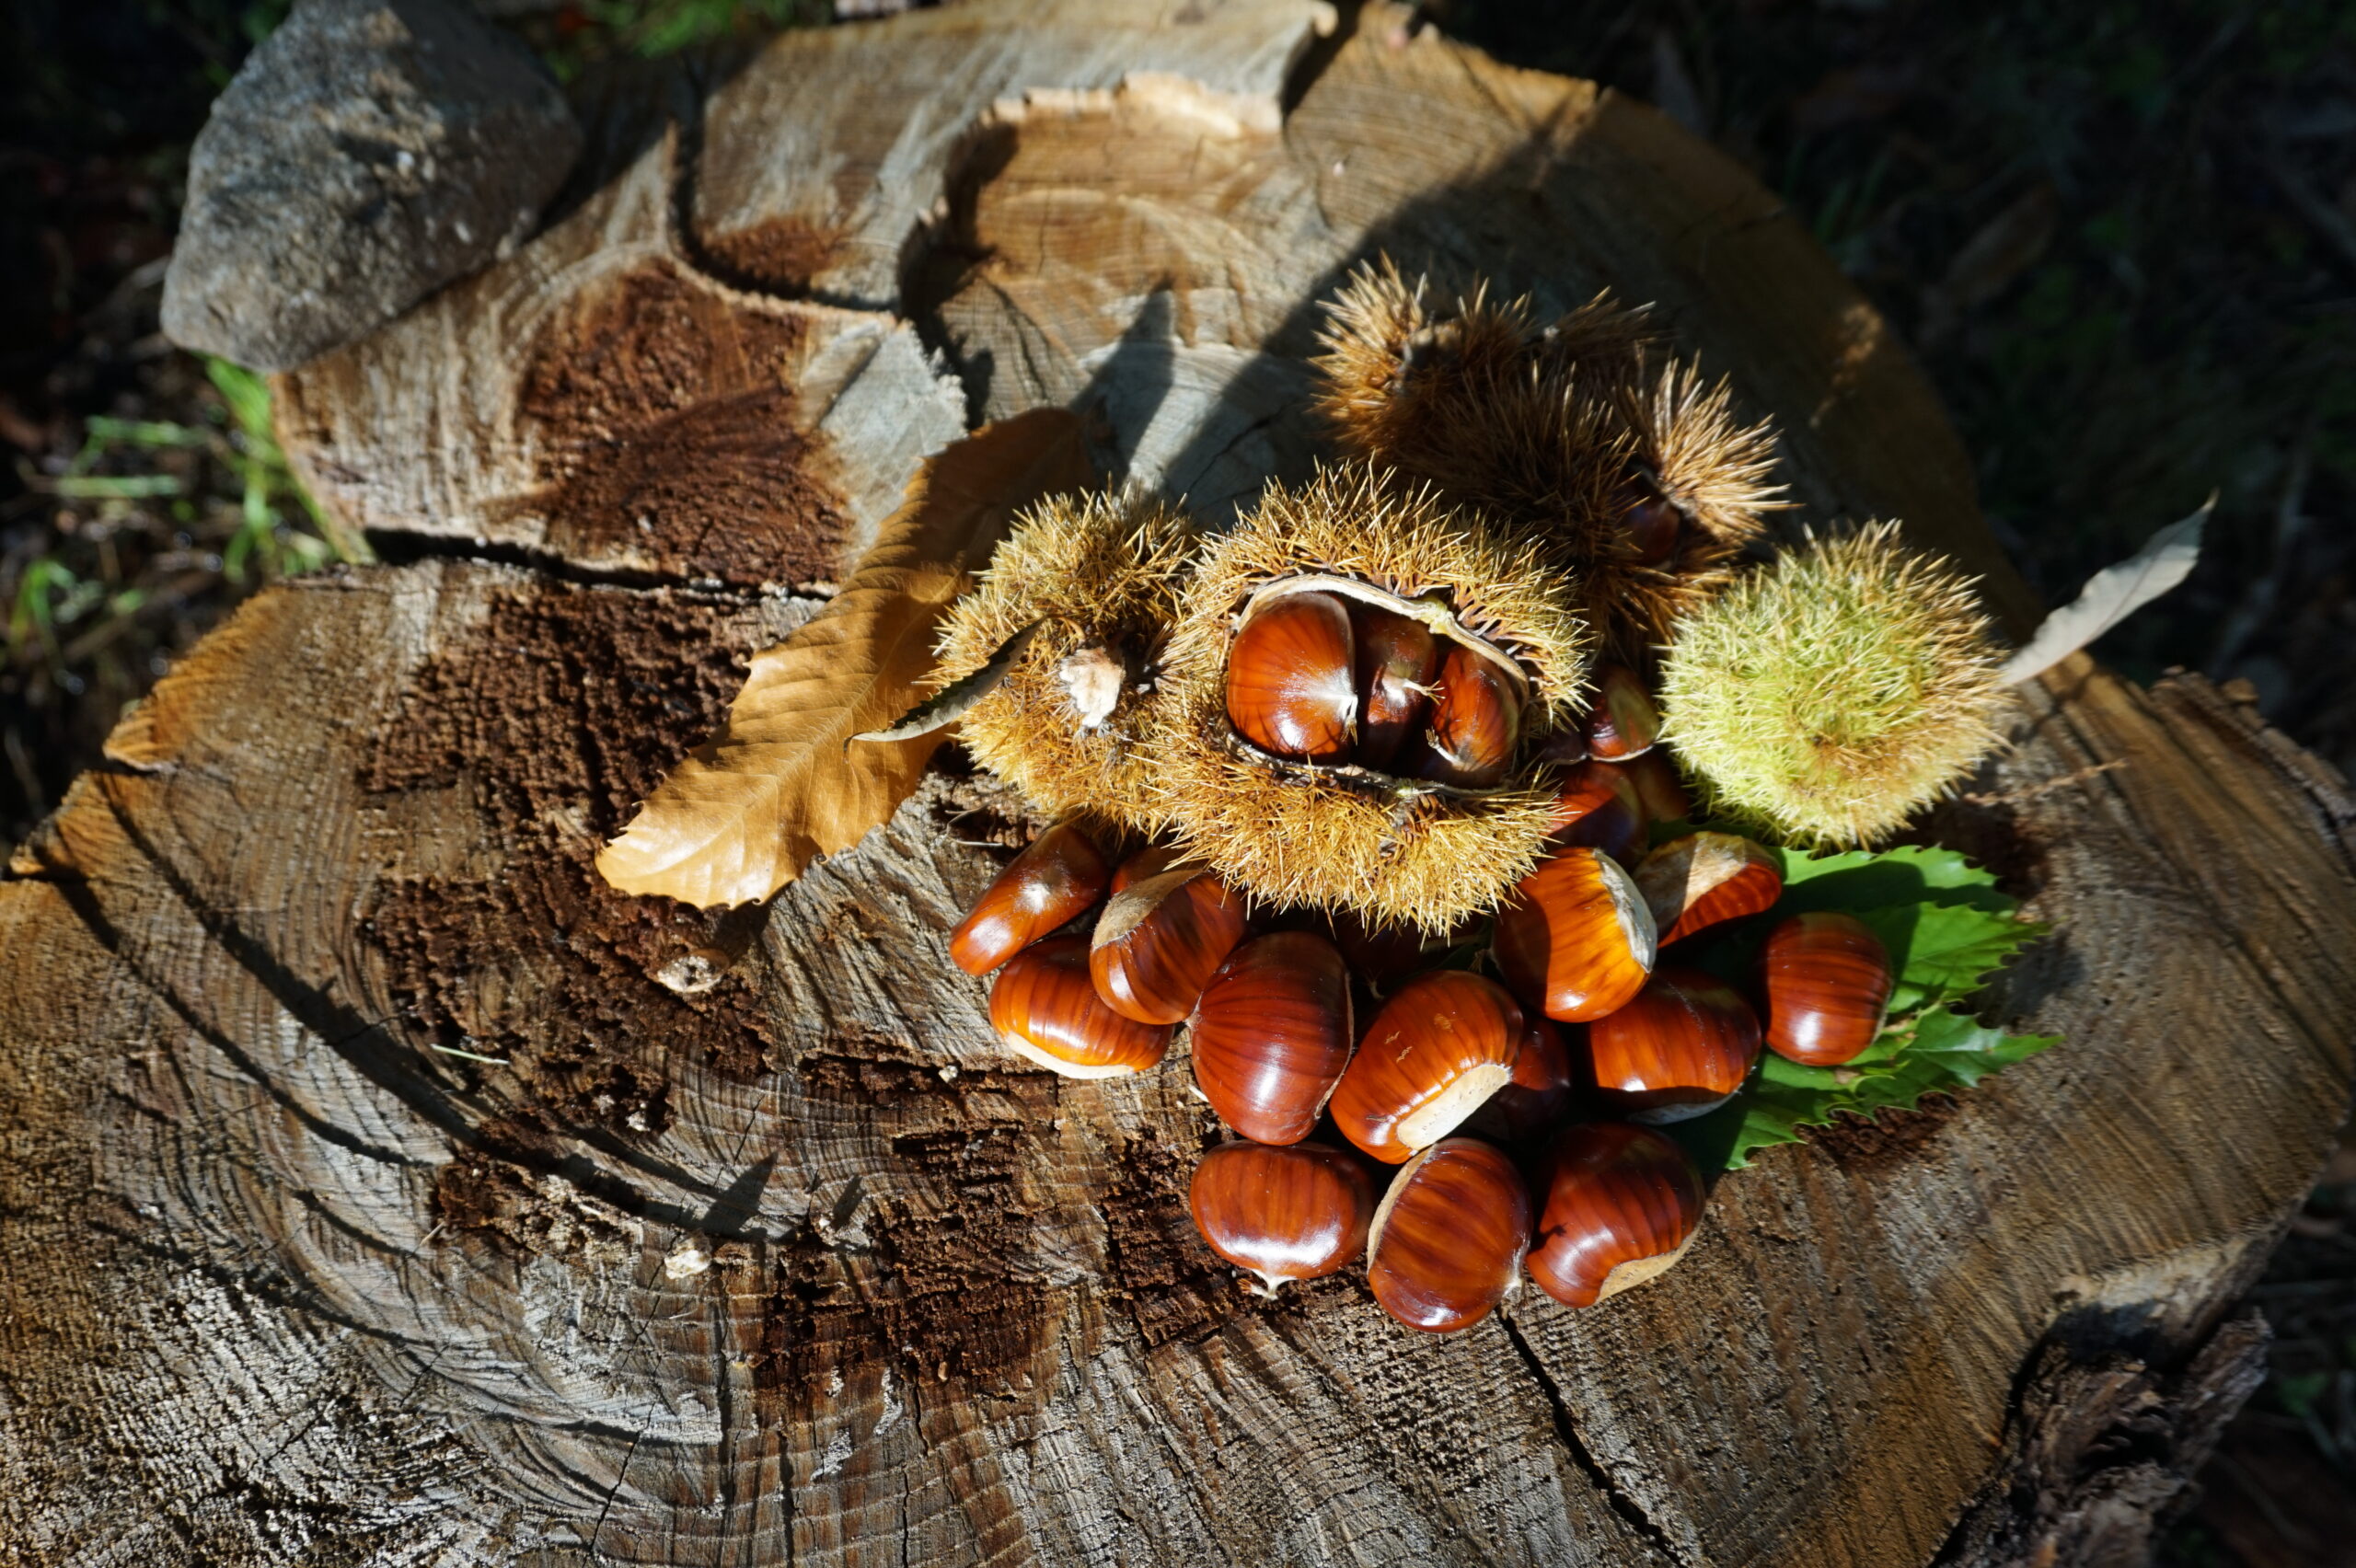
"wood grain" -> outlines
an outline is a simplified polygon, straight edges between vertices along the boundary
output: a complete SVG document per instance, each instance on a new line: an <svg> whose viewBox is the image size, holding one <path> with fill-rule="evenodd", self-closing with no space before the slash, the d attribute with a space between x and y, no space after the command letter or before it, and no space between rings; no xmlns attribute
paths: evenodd
<svg viewBox="0 0 2356 1568"><path fill-rule="evenodd" d="M884 297L830 305L718 269L730 213L804 213L801 169L874 162L875 131L789 40L729 84L772 83L771 110L701 113L694 160L656 143L517 255L282 388L291 445L329 502L400 559L260 594L163 681L0 884L0 1557L51 1564L1266 1562L1870 1565L2084 1561L2132 1548L2249 1383L2256 1331L2217 1320L2296 1205L2346 1111L2356 1029L2356 809L2342 782L2197 678L2139 690L2076 657L2023 693L2009 750L1935 831L1989 860L2054 926L1991 1005L2067 1043L1952 1102L1776 1150L1719 1183L1686 1261L1650 1286L1576 1313L1530 1294L1457 1338L1399 1329L1351 1271L1256 1303L1194 1236L1185 1187L1216 1124L1190 1095L1183 1043L1153 1074L1076 1084L1010 1059L945 946L1014 810L977 780L937 771L885 827L752 912L712 917L605 890L588 856L722 713L747 656L809 616L876 495L965 421L1047 400L1097 412L1114 456L1218 509L1317 451L1299 395L1320 290L1376 248L1574 303L1602 283L1644 301L1786 432L1787 470L1813 515L1890 513L1978 572L2015 626L2034 611L1973 511L1967 461L1902 349L1770 196L1648 110L1576 82L1504 70L1376 5L1311 56L1279 28L1242 54L1299 66L1267 114L1237 107L1240 77L1075 76L1068 37L995 20L992 98L957 135L911 139L947 204ZM824 35L834 64L883 81L952 22L919 16ZM733 194L714 163L785 169L788 197ZM1112 62L1157 7L1093 8ZM677 497L646 531L614 490ZM659 398L634 373L648 362L682 367Z"/></svg>

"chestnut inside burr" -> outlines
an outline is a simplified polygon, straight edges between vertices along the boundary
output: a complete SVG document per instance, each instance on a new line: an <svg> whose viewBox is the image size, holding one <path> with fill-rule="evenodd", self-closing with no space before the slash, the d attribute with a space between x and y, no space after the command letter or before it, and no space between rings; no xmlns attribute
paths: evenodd
<svg viewBox="0 0 2356 1568"><path fill-rule="evenodd" d="M1651 751L1663 728L1660 713L1640 677L1623 664L1603 664L1595 674L1596 698L1586 729L1588 755L1604 762L1625 763Z"/></svg>
<svg viewBox="0 0 2356 1568"><path fill-rule="evenodd" d="M1508 652L1461 626L1445 606L1432 600L1409 600L1353 578L1305 573L1265 584L1243 605L1230 649L1225 677L1229 725L1245 745L1280 762L1331 767L1475 792L1502 784L1521 747L1524 717L1532 698L1529 674Z"/></svg>

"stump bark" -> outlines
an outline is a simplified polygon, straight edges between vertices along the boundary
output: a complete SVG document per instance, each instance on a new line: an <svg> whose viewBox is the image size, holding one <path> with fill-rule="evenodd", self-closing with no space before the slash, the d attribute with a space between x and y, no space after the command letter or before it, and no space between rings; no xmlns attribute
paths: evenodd
<svg viewBox="0 0 2356 1568"><path fill-rule="evenodd" d="M1372 253L1569 306L1602 286L1641 302L1784 432L1786 475L1812 517L1891 515L1976 572L2016 631L2036 609L1974 513L1969 464L1905 352L1772 195L1646 108L1578 82L1502 68L1380 4L982 4L784 39L753 55L585 92L594 152L560 218L518 254L277 386L285 439L318 492L387 561L261 594L168 675L0 882L0 1557L43 1563L1500 1562L1692 1564L2131 1563L2258 1371L2263 1325L2223 1318L2306 1189L2346 1112L2356 1021L2356 809L2340 780L2196 676L2139 690L2077 657L2024 693L2010 749L1934 831L1994 864L2054 926L1992 1005L2066 1043L1954 1100L1774 1150L1719 1183L1697 1245L1662 1281L1579 1314L1530 1296L1460 1337L1398 1330L1347 1277L1272 1305L1245 1297L1191 1233L1184 1183L1212 1127L1173 1063L1135 1082L1057 1080L999 1053L944 935L1020 828L985 782L940 767L889 824L757 909L711 917L607 891L590 857L723 709L745 657L814 610L924 455L976 421L1051 402L1089 413L1106 464L1221 511L1316 454L1301 396L1318 297Z"/></svg>

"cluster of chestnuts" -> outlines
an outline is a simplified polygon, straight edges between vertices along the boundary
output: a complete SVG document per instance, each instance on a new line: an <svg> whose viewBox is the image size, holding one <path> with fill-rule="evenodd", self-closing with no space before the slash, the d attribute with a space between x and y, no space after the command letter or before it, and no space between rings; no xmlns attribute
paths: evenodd
<svg viewBox="0 0 2356 1568"><path fill-rule="evenodd" d="M1503 778L1519 746L1528 681L1514 659L1474 638L1451 638L1427 622L1373 601L1366 588L1298 577L1253 608L1236 633L1228 662L1226 712L1237 733L1270 755L1307 762L1342 764L1467 789L1491 788Z"/></svg>
<svg viewBox="0 0 2356 1568"><path fill-rule="evenodd" d="M1711 1111L1742 1087L1765 1047L1811 1066L1848 1062L1877 1034L1893 982L1889 958L1869 928L1844 914L1800 913L1773 924L1748 988L1659 957L1700 931L1772 910L1782 892L1776 858L1726 832L1692 832L1646 850L1652 826L1690 814L1677 770L1653 744L1660 725L1650 693L1633 670L1606 666L1589 716L1549 739L1553 826L1545 855L1493 914L1446 934L1372 928L1346 913L1267 912L1167 844L1108 854L1114 833L1069 817L1042 835L991 883L953 935L951 955L970 974L992 973L991 1024L1007 1049L1064 1075L1096 1078L1153 1068L1184 1025L1196 1089L1235 1137L1205 1154L1191 1183L1191 1209L1206 1243L1263 1292L1340 1271L1363 1254L1371 1294L1401 1323L1434 1332L1467 1328L1518 1287L1522 1271L1565 1304L1588 1306L1669 1268L1692 1239L1704 1198L1703 1172L1658 1125ZM1517 734L1519 693L1478 655L1391 609L1315 588L1285 595L1237 636L1225 693L1230 721L1253 745L1276 755L1394 768L1423 778L1477 778L1493 737ZM1089 935L1063 930L1096 909Z"/></svg>
<svg viewBox="0 0 2356 1568"><path fill-rule="evenodd" d="M1680 1144L1657 1128L1726 1102L1769 1049L1817 1066L1850 1062L1878 1034L1893 986L1890 959L1866 925L1838 913L1777 917L1783 861L1762 843L1867 845L1965 776L1997 738L2002 662L1964 580L1881 526L1766 552L1775 434L1673 352L1647 316L1602 298L1552 318L1475 288L1449 308L1381 263L1357 272L1333 300L1315 398L1341 456L1212 527L1149 491L1102 491L1034 506L941 623L939 679L969 754L1056 824L1006 869L954 934L955 962L993 981L991 1022L1007 1047L1059 1073L1097 1078L1152 1068L1184 1027L1196 1089L1235 1136L1203 1158L1191 1194L1204 1240L1265 1289L1340 1271L1363 1252L1371 1293L1402 1323L1440 1332L1478 1321L1528 1273L1563 1302L1587 1306L1669 1266L1694 1235L1705 1182ZM1722 975L1745 943L1680 943L1739 919L1771 926L1751 973Z"/></svg>

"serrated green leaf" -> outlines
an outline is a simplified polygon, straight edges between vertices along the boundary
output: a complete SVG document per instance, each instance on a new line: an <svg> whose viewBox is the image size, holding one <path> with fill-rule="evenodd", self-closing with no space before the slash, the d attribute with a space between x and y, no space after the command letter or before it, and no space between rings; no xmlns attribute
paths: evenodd
<svg viewBox="0 0 2356 1568"><path fill-rule="evenodd" d="M1885 910L1860 912L1860 916L1889 947L1898 982L1911 994L1902 998L1893 995L1892 1008L1909 1008L1966 996L2046 928L1972 906L1920 905L1906 912L1913 917L1899 945L1892 944L1883 927L1897 924Z"/></svg>
<svg viewBox="0 0 2356 1568"><path fill-rule="evenodd" d="M1843 1068L1806 1067L1769 1054L1751 1083L1725 1108L1670 1131L1700 1159L1705 1149L1720 1156L1725 1169L1740 1169L1760 1149L1798 1140L1803 1127L1831 1124L1844 1113L1868 1119L1882 1109L1915 1107L1928 1094L1976 1086L1985 1077L2058 1043L2059 1036L2015 1036L1944 1006L1891 1024L1868 1052Z"/></svg>
<svg viewBox="0 0 2356 1568"><path fill-rule="evenodd" d="M2059 1043L2059 1035L2012 1035L1953 1009L1944 1007L1923 1015L1916 1029L1913 1053L1923 1059L1935 1062L1966 1087L1976 1085L1984 1076L2026 1059Z"/></svg>
<svg viewBox="0 0 2356 1568"><path fill-rule="evenodd" d="M1786 877L1783 894L1768 915L1731 923L1680 947L1676 955L1748 990L1756 974L1759 949L1777 921L1791 914L1829 909L1853 915L1875 932L1890 953L1895 981L1885 1027L1865 1052L1840 1068L1807 1067L1770 1054L1745 1090L1717 1112L1666 1129L1710 1170L1741 1168L1761 1149L1800 1140L1802 1128L1831 1124L1843 1113L1867 1118L1887 1108L1916 1106L1928 1094L1966 1088L2057 1043L2054 1037L2009 1035L1956 1007L2046 927L2016 918L2017 901L1996 887L1993 875L1954 850L1906 845L1888 851L1810 856L1775 849Z"/></svg>
<svg viewBox="0 0 2356 1568"><path fill-rule="evenodd" d="M1779 914L1827 909L1851 911L1903 905L1970 905L2003 914L2015 907L2017 902L1996 889L1994 875L1953 849L1910 845L1881 851L1854 851L1813 857L1791 848L1770 849L1781 859L1784 885Z"/></svg>

